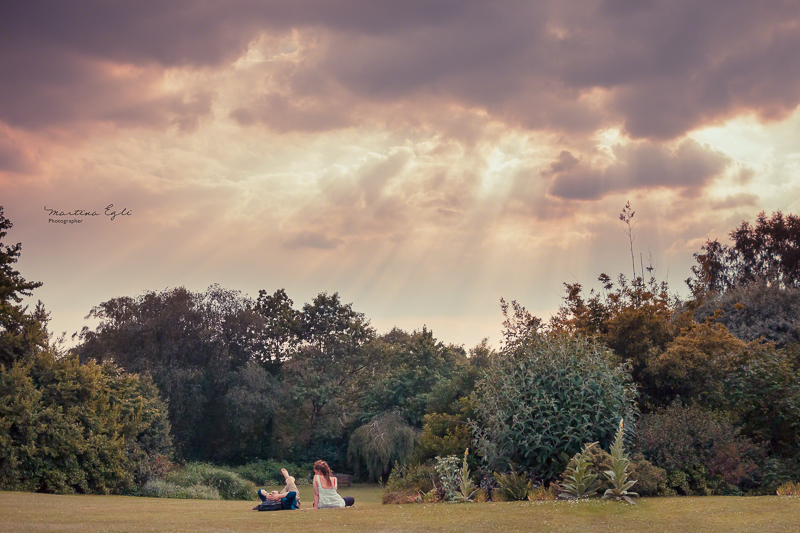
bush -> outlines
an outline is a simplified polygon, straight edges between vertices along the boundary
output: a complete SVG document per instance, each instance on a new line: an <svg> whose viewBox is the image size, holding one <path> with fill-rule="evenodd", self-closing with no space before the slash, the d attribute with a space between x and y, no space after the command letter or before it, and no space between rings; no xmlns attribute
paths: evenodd
<svg viewBox="0 0 800 533"><path fill-rule="evenodd" d="M571 458L564 473L560 485L562 491L558 497L570 499L578 499L594 496L604 483L605 477L600 475L610 467L610 457L608 453L598 448L596 442L585 444L582 451Z"/></svg>
<svg viewBox="0 0 800 533"><path fill-rule="evenodd" d="M218 500L222 499L218 491L211 487L203 485L192 485L186 489L186 497L190 499Z"/></svg>
<svg viewBox="0 0 800 533"><path fill-rule="evenodd" d="M141 489L141 495L146 497L169 498L188 498L186 488L165 480L153 478L147 481Z"/></svg>
<svg viewBox="0 0 800 533"><path fill-rule="evenodd" d="M508 472L510 473L495 473L494 476L497 483L497 487L492 494L493 501L521 501L526 499L528 495L535 487L534 483L527 480L525 473Z"/></svg>
<svg viewBox="0 0 800 533"><path fill-rule="evenodd" d="M460 480L460 465L459 457L455 455L451 455L443 457L436 457L434 467L437 475L439 498L445 501L452 501L456 499L456 494L459 488Z"/></svg>
<svg viewBox="0 0 800 533"><path fill-rule="evenodd" d="M783 484L794 481L800 474L800 456L789 458L784 458L772 456L765 461L762 468L764 480L762 486L758 488L758 493L763 494L774 494L778 487Z"/></svg>
<svg viewBox="0 0 800 533"><path fill-rule="evenodd" d="M549 489L543 485L539 485L532 488L528 493L527 497L529 501L550 501L555 500L556 496L553 489L555 488L553 484Z"/></svg>
<svg viewBox="0 0 800 533"><path fill-rule="evenodd" d="M430 465L417 464L408 466L396 465L390 475L386 486L387 492L393 492L413 494L420 493L427 493L434 489L437 481L437 476L436 469Z"/></svg>
<svg viewBox="0 0 800 533"><path fill-rule="evenodd" d="M667 472L662 468L656 467L651 463L640 453L635 453L631 459L630 465L631 477L637 479L636 490L641 496L662 496L673 495L674 491L669 490L667 484Z"/></svg>
<svg viewBox="0 0 800 533"><path fill-rule="evenodd" d="M459 454L471 445L472 437L469 426L465 421L468 416L442 413L428 413L423 418L424 424L415 448L412 461L423 462L436 456L455 455Z"/></svg>
<svg viewBox="0 0 800 533"><path fill-rule="evenodd" d="M681 494L707 495L712 494L732 494L752 489L762 478L756 462L764 453L749 440L740 436L739 431L726 420L698 406L684 407L677 404L642 417L638 437L638 448L653 464L666 470L668 474L667 485Z"/></svg>
<svg viewBox="0 0 800 533"><path fill-rule="evenodd" d="M231 469L243 478L252 482L257 486L274 485L284 485L285 479L280 469L284 468L294 477L297 485L309 484L312 477L313 465L307 465L299 466L293 463L285 461L276 461L272 459L251 462Z"/></svg>
<svg viewBox="0 0 800 533"><path fill-rule="evenodd" d="M800 495L800 483L792 482L788 482L783 484L776 489L776 494L779 496L796 496Z"/></svg>
<svg viewBox="0 0 800 533"><path fill-rule="evenodd" d="M18 490L57 493L71 493L118 494L133 491L141 465L149 454L170 454L169 426L156 389L138 376L123 373L114 368L93 363L81 364L76 357L57 357L55 353L45 351L16 362L9 368L0 365L0 490Z"/></svg>
<svg viewBox="0 0 800 533"><path fill-rule="evenodd" d="M203 485L192 485L188 487L183 487L171 482L165 480L153 478L147 481L142 488L140 492L141 496L150 497L166 498L191 499L221 500L221 496L214 488Z"/></svg>
<svg viewBox="0 0 800 533"><path fill-rule="evenodd" d="M606 448L611 444L618 421L622 418L634 420L636 393L627 367L617 363L609 350L583 337L560 334L535 336L525 342L514 344L510 350L497 355L476 387L473 397L476 419L471 422L477 453L485 459L492 470L503 471L512 462L546 481L552 481L564 471L568 459L581 450L583 443L596 441Z"/></svg>
<svg viewBox="0 0 800 533"><path fill-rule="evenodd" d="M183 469L172 472L167 476L167 481L185 488L201 485L209 487L217 491L220 497L225 500L248 500L254 498L255 488L253 483L242 478L234 472L223 468L203 463L189 463Z"/></svg>

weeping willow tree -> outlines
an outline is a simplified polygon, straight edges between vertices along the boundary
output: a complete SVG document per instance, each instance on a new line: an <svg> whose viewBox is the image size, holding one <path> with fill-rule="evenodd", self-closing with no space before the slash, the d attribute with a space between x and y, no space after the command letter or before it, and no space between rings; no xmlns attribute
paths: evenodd
<svg viewBox="0 0 800 533"><path fill-rule="evenodd" d="M380 416L356 429L350 437L348 449L348 459L357 477L365 477L372 481L381 480L384 484L388 479L392 466L396 462L402 462L412 454L416 439L416 433L401 417L398 412L391 412Z"/></svg>

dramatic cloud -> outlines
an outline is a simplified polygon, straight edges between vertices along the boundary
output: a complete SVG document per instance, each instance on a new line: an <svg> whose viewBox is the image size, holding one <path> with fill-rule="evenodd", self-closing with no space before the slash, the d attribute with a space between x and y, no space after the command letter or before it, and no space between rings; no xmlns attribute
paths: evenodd
<svg viewBox="0 0 800 533"><path fill-rule="evenodd" d="M578 160L569 152L562 152L559 157L543 174L556 176L550 193L556 196L569 199L597 199L613 192L622 192L643 189L663 188L680 189L684 194L694 195L725 169L730 160L725 156L691 140L683 141L674 151L645 142L626 145L615 145L612 149L613 161L604 169L596 170Z"/></svg>
<svg viewBox="0 0 800 533"><path fill-rule="evenodd" d="M251 294L284 286L296 302L308 301L319 291L339 291L382 327L442 326L451 340L471 343L499 332L498 297L516 298L543 316L557 308L564 281L591 282L600 271L629 268L629 243L619 226L618 211L630 199L638 213L637 237L677 279L684 279L698 246L762 211L800 212L800 109L800 5L793 1L697 0L413 0L387 3L368 0L222 0L33 2L5 2L0 10L0 200L25 246L25 273L46 283L38 292L58 321L76 324L101 299L182 284L199 291L216 282ZM134 214L111 222L102 216L69 226L51 223L42 207L103 209L111 203Z"/></svg>
<svg viewBox="0 0 800 533"><path fill-rule="evenodd" d="M672 139L707 123L723 120L746 109L772 120L784 118L800 103L800 31L796 32L800 11L793 2L777 2L767 7L752 1L696 2L687 0L655 2L602 1L588 2L406 2L392 7L365 1L335 2L259 2L242 0L221 2L82 2L75 5L20 3L4 8L0 32L4 52L0 70L5 80L0 119L28 128L79 117L129 124L132 114L155 126L176 122L190 128L198 115L208 114L209 95L200 91L177 100L163 84L173 68L197 70L230 66L261 36L294 40L299 49L288 72L286 61L264 60L262 82L250 87L246 102L230 111L240 123L263 122L280 130L330 130L352 125L347 115L366 105L374 117L374 104L424 99L439 110L424 106L413 113L438 113L453 104L483 111L506 124L528 128L586 132L602 126L622 126L633 138ZM277 88L265 81L284 78Z"/></svg>

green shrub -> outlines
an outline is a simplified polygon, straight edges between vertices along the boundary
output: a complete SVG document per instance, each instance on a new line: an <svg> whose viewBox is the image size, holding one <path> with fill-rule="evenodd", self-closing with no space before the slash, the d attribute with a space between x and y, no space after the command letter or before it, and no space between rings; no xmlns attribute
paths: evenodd
<svg viewBox="0 0 800 533"><path fill-rule="evenodd" d="M167 480L184 488L201 485L212 488L217 491L220 497L225 500L248 500L254 498L255 488L253 483L242 478L234 472L223 468L203 463L187 463L183 469L174 471L168 475Z"/></svg>
<svg viewBox="0 0 800 533"><path fill-rule="evenodd" d="M257 486L274 485L282 485L286 482L281 470L284 467L295 480L297 485L309 484L312 477L313 465L308 464L302 466L286 461L278 461L270 459L251 462L231 469L243 478L252 482Z"/></svg>
<svg viewBox="0 0 800 533"><path fill-rule="evenodd" d="M141 489L140 494L146 497L169 498L187 498L188 496L186 488L165 480L153 478L147 481Z"/></svg>
<svg viewBox="0 0 800 533"><path fill-rule="evenodd" d="M738 429L732 426L730 422L712 412L696 406L685 407L676 404L667 408L642 416L639 425L637 447L652 464L667 470L667 485L680 494L692 495L733 494L745 492L755 486L762 477L756 462L763 456L763 451L749 440L740 436Z"/></svg>
<svg viewBox="0 0 800 533"><path fill-rule="evenodd" d="M187 498L192 499L217 500L222 499L218 491L211 487L204 485L193 485L185 489Z"/></svg>
<svg viewBox="0 0 800 533"><path fill-rule="evenodd" d="M785 458L773 456L764 461L762 469L764 478L763 483L756 491L761 494L774 494L778 487L782 484L796 480L800 474L800 455L790 458Z"/></svg>
<svg viewBox="0 0 800 533"><path fill-rule="evenodd" d="M163 403L151 383L134 375L126 374L113 367L80 363L77 357L60 357L49 351L43 351L13 363L10 367L0 366L0 490L17 490L53 493L72 493L117 494L135 491L136 483L145 480L139 475L139 468L149 454L170 454L169 428Z"/></svg>
<svg viewBox="0 0 800 533"><path fill-rule="evenodd" d="M217 490L209 486L196 484L188 487L183 487L171 482L165 480L153 478L147 481L140 491L141 496L163 498L190 499L221 500L221 496Z"/></svg>
<svg viewBox="0 0 800 533"><path fill-rule="evenodd" d="M427 493L434 489L436 485L437 475L435 468L431 465L417 464L411 465L395 465L390 475L386 486L387 492L410 493Z"/></svg>
<svg viewBox="0 0 800 533"><path fill-rule="evenodd" d="M535 487L534 482L528 481L524 472L517 473L515 472L507 473L495 473L494 476L497 483L497 487L492 494L493 501L521 501L526 499L528 495Z"/></svg>
<svg viewBox="0 0 800 533"><path fill-rule="evenodd" d="M629 468L629 460L627 455L624 451L623 436L624 427L623 420L620 420L619 427L615 436L614 442L610 449L611 463L611 467L603 473L613 486L606 490L602 498L620 500L631 504L635 504L633 497L639 497L638 493L629 490L637 483L637 480L631 479Z"/></svg>
<svg viewBox="0 0 800 533"><path fill-rule="evenodd" d="M585 442L599 442L602 447L608 447L613 439L613 429L621 418L633 419L636 393L627 367L617 363L609 350L583 337L560 334L550 334L533 337L525 342L513 344L509 350L497 355L478 384L472 398L477 418L470 423L475 437L476 452L486 459L490 469L501 471L513 462L545 481L552 481L564 471L568 458L579 452Z"/></svg>
<svg viewBox="0 0 800 533"><path fill-rule="evenodd" d="M463 414L455 415L443 413L431 413L424 416L424 423L415 448L412 460L414 462L424 462L437 456L456 455L471 445L472 437L470 429ZM466 399L463 403L467 405Z"/></svg>
<svg viewBox="0 0 800 533"><path fill-rule="evenodd" d="M632 456L630 463L630 471L633 478L638 480L636 487L637 492L642 496L663 496L674 495L674 491L670 490L667 485L667 472L662 468L657 467L650 463L641 453L637 453Z"/></svg>
<svg viewBox="0 0 800 533"><path fill-rule="evenodd" d="M210 468L204 471L203 482L202 484L217 490L222 499L229 500L248 500L252 498L255 490L253 483L243 479L233 472L220 468Z"/></svg>
<svg viewBox="0 0 800 533"><path fill-rule="evenodd" d="M436 457L434 467L437 475L439 498L445 501L453 501L457 498L457 494L460 484L460 472L459 457L454 455L443 457Z"/></svg>
<svg viewBox="0 0 800 533"><path fill-rule="evenodd" d="M598 471L603 471L602 465L596 464L593 458L597 454L597 442L584 445L584 449L570 460L564 473L560 485L562 491L559 497L569 499L579 499L594 496L600 488L602 484Z"/></svg>

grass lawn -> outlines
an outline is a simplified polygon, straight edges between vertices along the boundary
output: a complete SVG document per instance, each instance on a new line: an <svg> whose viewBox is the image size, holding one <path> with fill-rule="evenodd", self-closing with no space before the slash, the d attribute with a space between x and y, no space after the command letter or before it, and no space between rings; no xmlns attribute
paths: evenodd
<svg viewBox="0 0 800 533"><path fill-rule="evenodd" d="M381 489L375 486L340 487L340 494L356 497L356 507L351 509L256 512L250 510L257 502L229 501L180 500L113 496L65 496L10 492L0 492L0 532L36 533L53 532L87 533L136 532L233 532L251 533L257 531L310 533L315 532L451 532L510 533L520 531L550 532L559 531L601 532L792 532L800 531L800 497L697 497L641 499L637 506L596 500L580 502L520 502L496 503L380 505ZM305 486L300 488L303 508L311 509L311 487Z"/></svg>

